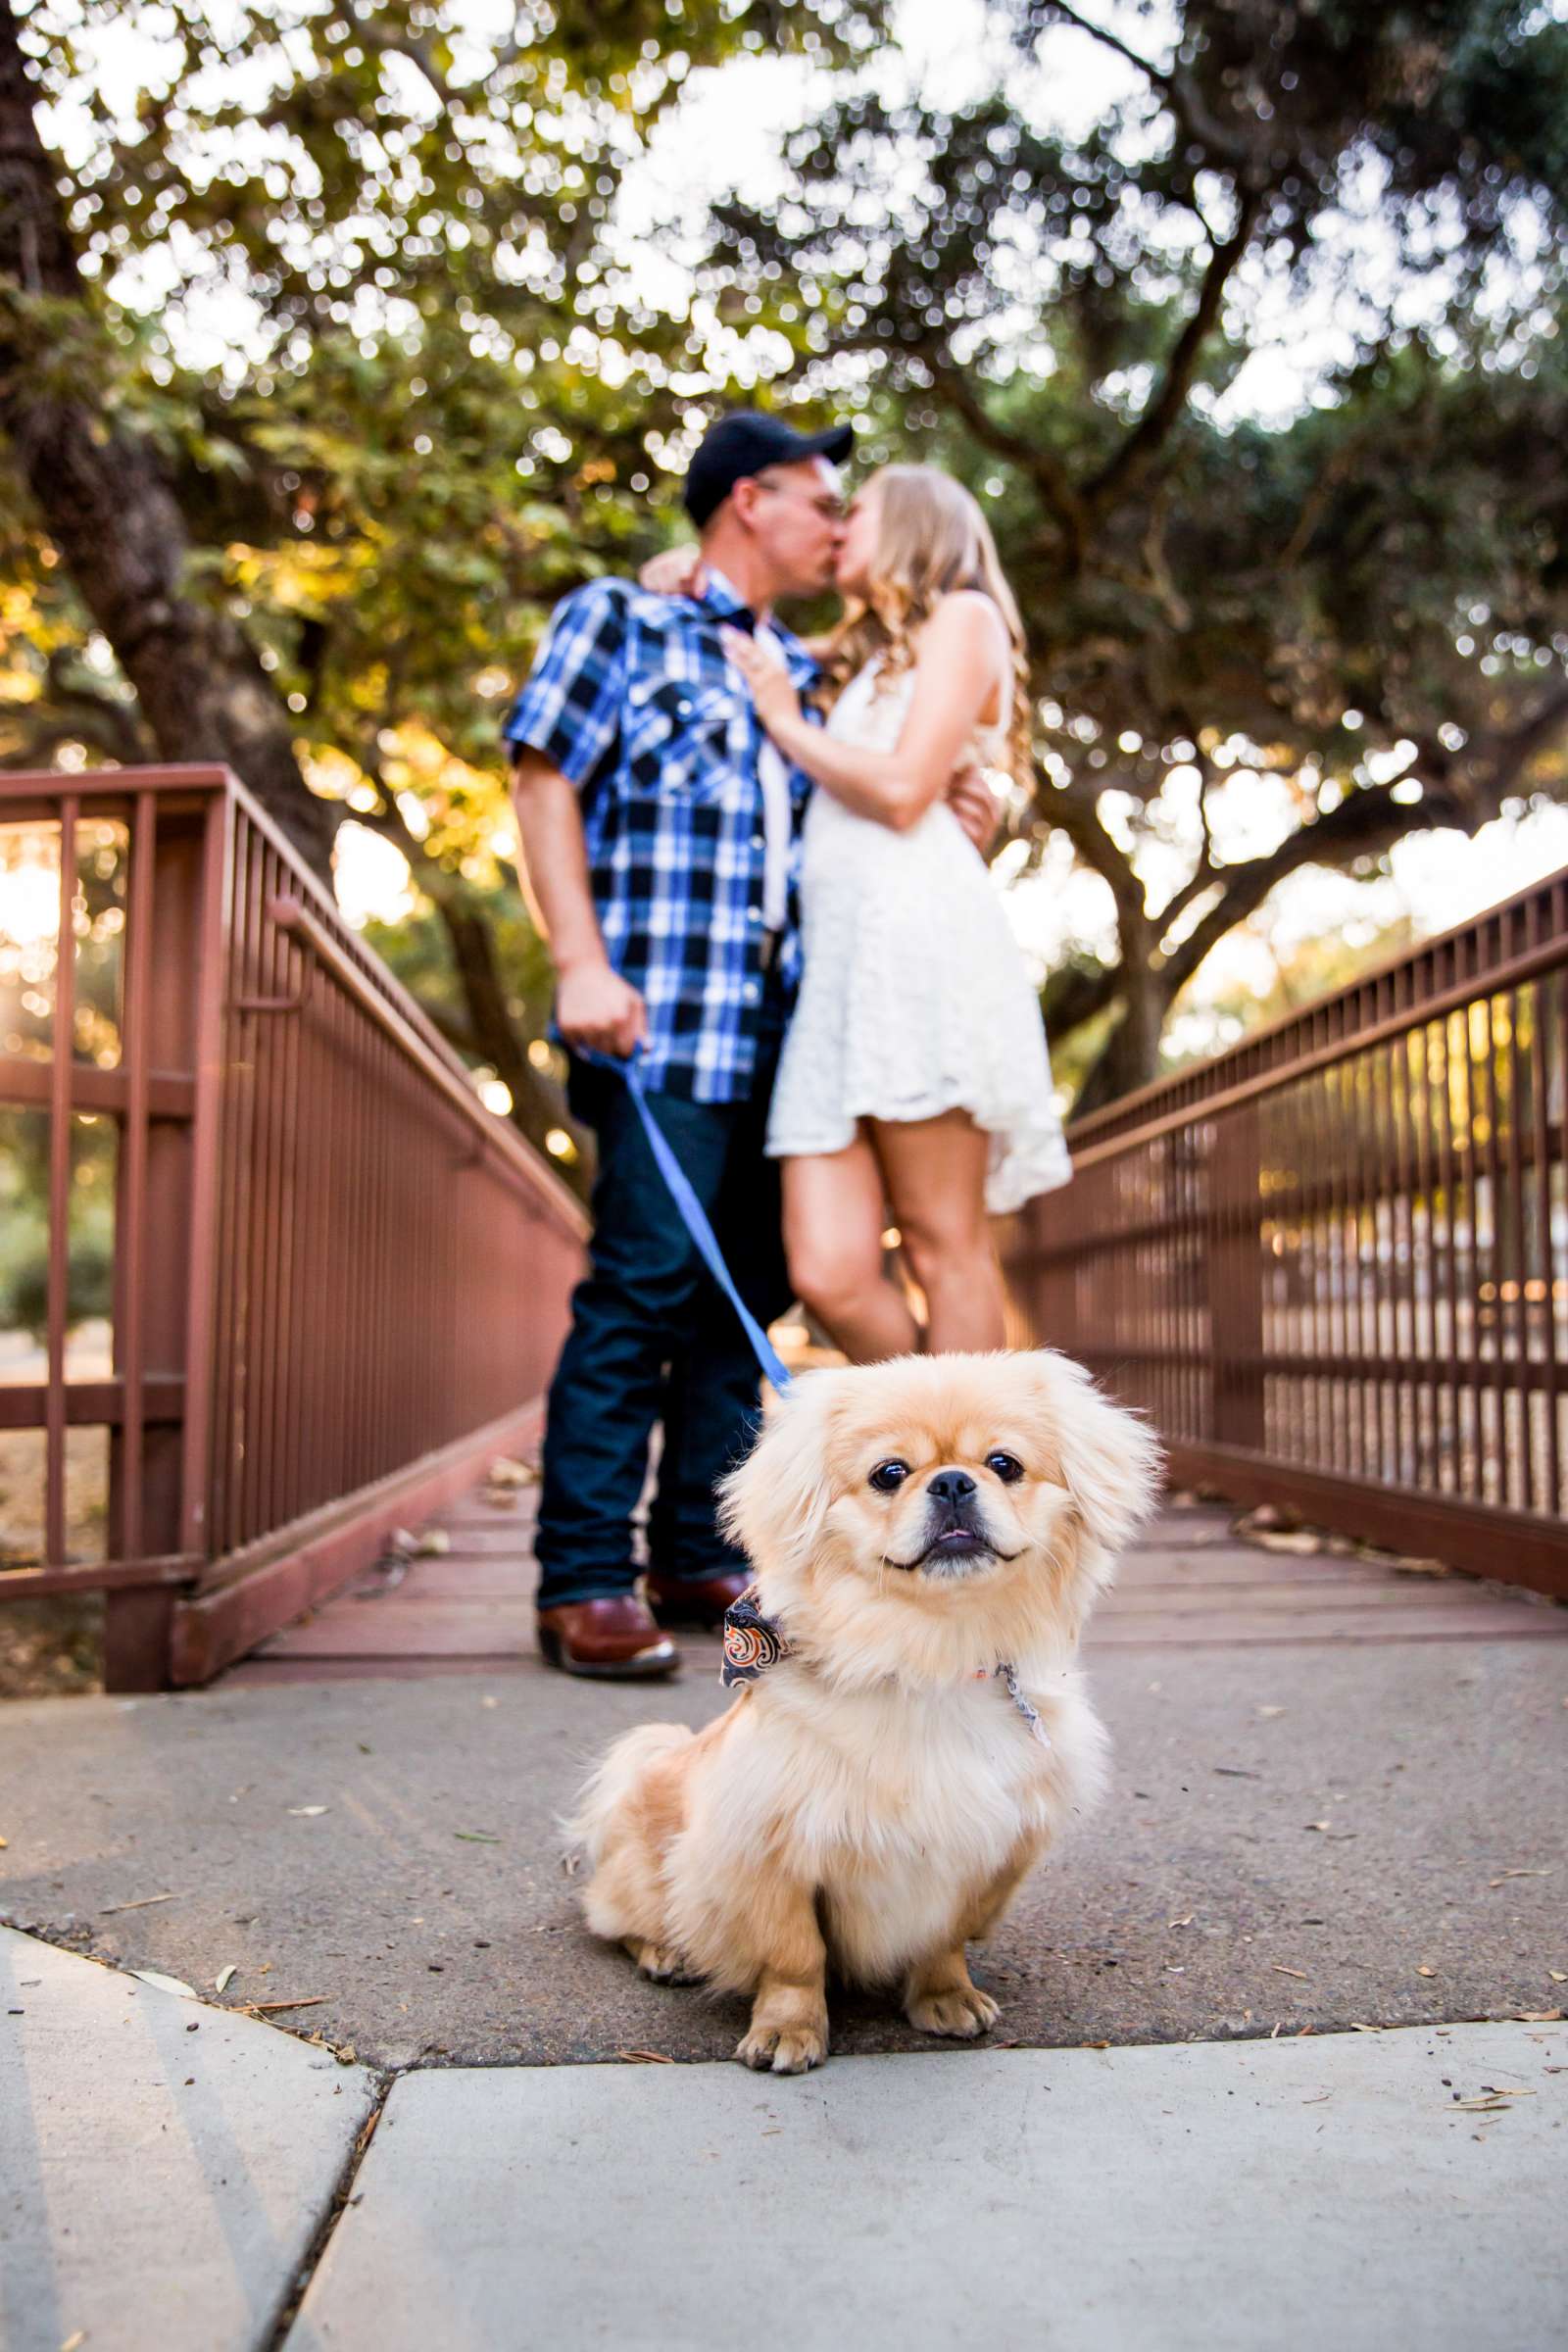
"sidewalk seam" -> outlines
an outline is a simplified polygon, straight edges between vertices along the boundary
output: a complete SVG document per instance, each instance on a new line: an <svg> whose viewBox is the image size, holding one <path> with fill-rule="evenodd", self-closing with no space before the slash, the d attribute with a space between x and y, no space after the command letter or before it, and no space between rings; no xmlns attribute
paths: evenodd
<svg viewBox="0 0 1568 2352"><path fill-rule="evenodd" d="M373 2139L398 2074L396 2070L372 2070L375 2084L371 2109L345 2160L323 2215L307 2249L284 2289L270 2326L257 2338L259 2352L279 2352L297 2317L301 2306L351 2197L362 2164Z"/></svg>

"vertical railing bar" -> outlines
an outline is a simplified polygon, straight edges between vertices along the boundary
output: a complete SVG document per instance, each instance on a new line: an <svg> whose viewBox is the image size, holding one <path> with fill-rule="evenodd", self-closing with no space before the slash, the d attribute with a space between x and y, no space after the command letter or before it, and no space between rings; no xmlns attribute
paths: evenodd
<svg viewBox="0 0 1568 2352"><path fill-rule="evenodd" d="M49 1189L46 1313L47 1376L45 1488L45 1562L54 1565L66 1564L66 1471L67 1406L65 1348L69 1315L70 1241L75 998L74 920L78 797L70 793L61 800L59 850L60 865L54 1006L51 1044Z"/></svg>
<svg viewBox="0 0 1568 2352"><path fill-rule="evenodd" d="M1527 1511L1536 1508L1529 1298L1530 1261L1525 1226L1524 1141L1521 1114L1519 1030L1522 992L1515 988L1508 995L1508 1163L1513 1221L1517 1294L1515 1301L1517 1354L1514 1414L1519 1434L1520 1503Z"/></svg>
<svg viewBox="0 0 1568 2352"><path fill-rule="evenodd" d="M344 999L348 1053L345 1095L349 1149L346 1157L348 1215L345 1224L355 1235L355 1248L347 1252L344 1329L349 1351L343 1388L345 1399L345 1485L352 1489L362 1483L367 1405L365 1391L365 1333L366 1254L364 1243L364 1208L366 1189L365 1143L368 1041L356 1006Z"/></svg>
<svg viewBox="0 0 1568 2352"><path fill-rule="evenodd" d="M1372 1149L1375 1173L1374 1227L1374 1279L1376 1294L1379 1450L1383 1479L1400 1484L1399 1389L1397 1374L1399 1340L1397 1196L1394 1128L1394 1044L1392 1040L1374 1051L1372 1070ZM1396 1011L1392 985L1378 988L1375 1001L1379 1019Z"/></svg>
<svg viewBox="0 0 1568 2352"><path fill-rule="evenodd" d="M1419 1485L1421 1396L1414 1366L1418 1350L1415 1330L1415 1247L1411 1183L1411 1086L1409 1064L1409 1034L1389 1042L1388 1120L1392 1131L1394 1187L1391 1221L1393 1309L1395 1320L1395 1354L1401 1369L1395 1381L1394 1434L1396 1474L1403 1485ZM1405 1456L1405 1436L1413 1438L1413 1449L1407 1463ZM1409 998L1406 984L1396 985L1394 996ZM1402 1375L1403 1366L1411 1367L1408 1383Z"/></svg>
<svg viewBox="0 0 1568 2352"><path fill-rule="evenodd" d="M1426 1025L1412 1030L1406 1043L1411 1128L1414 1148L1414 1187L1411 1204L1412 1352L1414 1358L1418 1483L1435 1493L1438 1489L1441 1452L1440 1408L1436 1380L1438 1361L1436 1321L1437 1242L1432 1171L1432 1134L1431 1031ZM1421 1202L1418 1250L1415 1195ZM1424 1425L1427 1434L1424 1450L1419 1436ZM1426 1476L1420 1475L1423 1460L1428 1467Z"/></svg>
<svg viewBox="0 0 1568 2352"><path fill-rule="evenodd" d="M217 1177L216 1335L212 1381L211 1545L216 1558L230 1548L229 1498L236 1461L235 1386L243 1247L242 1202L245 1176L242 1146L245 1077L243 1068L247 1016L238 1009L238 1000L246 994L244 910L252 847L252 828L237 803L233 805L229 821L223 961L220 973L210 983L218 990L221 1032L221 1137Z"/></svg>
<svg viewBox="0 0 1568 2352"><path fill-rule="evenodd" d="M1301 1460L1310 1462L1324 1456L1322 1422L1323 1395L1315 1365L1319 1352L1316 1336L1318 1280L1317 1214L1313 1190L1315 1164L1307 1144L1311 1107L1311 1082L1304 1082L1290 1090L1290 1129L1297 1240L1296 1283L1299 1303L1296 1323L1296 1352L1314 1366L1309 1373L1303 1361L1301 1380Z"/></svg>
<svg viewBox="0 0 1568 2352"><path fill-rule="evenodd" d="M296 1276L300 1301L300 1326L304 1341L295 1391L297 1442L293 1514L303 1514L321 1499L320 1467L324 1426L327 1420L326 1254L324 1240L332 1134L329 1034L331 988L306 949L301 962L310 973L308 1001L300 1016L303 1157Z"/></svg>
<svg viewBox="0 0 1568 2352"><path fill-rule="evenodd" d="M1536 1186L1544 1292L1542 1380L1544 1400L1545 1485L1544 1508L1548 1515L1557 1515L1563 1507L1557 1394L1558 1355L1555 1248L1552 1224L1552 1175L1549 1102L1552 1062L1552 995L1549 978L1544 975L1535 992L1535 1052L1532 1056L1532 1119L1536 1165ZM1539 903L1532 901L1533 931L1539 930Z"/></svg>
<svg viewBox="0 0 1568 2352"><path fill-rule="evenodd" d="M1477 1131L1477 1093L1472 1016L1476 1009L1473 1004L1455 1015L1462 1035L1465 1109L1457 1134L1466 1179L1469 1243L1469 1268L1466 1292L1468 1330L1467 1369L1471 1423L1473 1479L1468 1490L1476 1499L1485 1499L1486 1491L1481 1307L1482 1267L1480 1141Z"/></svg>
<svg viewBox="0 0 1568 2352"><path fill-rule="evenodd" d="M1461 1400L1461 1366L1458 1310L1457 1171L1452 1133L1452 1017L1443 1014L1428 1032L1442 1046L1436 1146L1444 1212L1443 1268L1446 1312L1443 1351L1452 1492L1463 1493ZM1448 1483L1439 1480L1446 1492Z"/></svg>
<svg viewBox="0 0 1568 2352"><path fill-rule="evenodd" d="M1348 1375L1345 1370L1348 1354L1349 1324L1345 1226L1348 1215L1348 1142L1344 1120L1345 1073L1344 1066L1323 1071L1312 1081L1324 1145L1316 1159L1328 1170L1327 1252L1329 1354L1337 1359L1341 1371L1330 1375L1329 1419L1336 1458L1349 1465L1352 1459L1350 1437L1351 1412Z"/></svg>
<svg viewBox="0 0 1568 2352"><path fill-rule="evenodd" d="M122 1146L125 1155L122 1204L124 1226L116 1236L116 1258L121 1271L119 1301L125 1320L120 1350L122 1396L120 1540L124 1558L143 1556L143 1481L145 1348L145 1238L150 1061L150 990L156 879L157 797L145 790L136 795L129 848L123 1013L127 1094Z"/></svg>
<svg viewBox="0 0 1568 2352"><path fill-rule="evenodd" d="M280 988L300 1008L287 1016L277 1049L281 1063L280 1148L284 1170L276 1278L278 1298L274 1485L272 1503L274 1525L284 1523L298 1513L296 1460L300 1376L306 1349L301 1344L297 1320L296 1263L300 1207L301 1143L299 1108L299 1072L303 1047L301 1033L309 985L306 952L291 934L282 934Z"/></svg>
<svg viewBox="0 0 1568 2352"><path fill-rule="evenodd" d="M275 1513L276 1402L282 1371L277 1350L282 1291L279 1191L281 1183L280 1057L282 1041L294 1016L280 1010L257 1018L253 1031L259 1148L254 1157L253 1215L259 1240L262 1274L253 1312L255 1370L252 1398L255 1439L251 1461L249 1533L254 1536L279 1523ZM270 912L270 901L285 888L283 863L271 844L264 844L261 864L263 883L258 918L258 983L263 996L280 1004L285 1001L286 941Z"/></svg>
<svg viewBox="0 0 1568 2352"><path fill-rule="evenodd" d="M231 1334L232 1365L229 1475L222 1548L240 1549L251 1533L250 1500L255 1448L255 1366L253 1354L258 1283L266 1278L257 1235L255 1148L258 1129L258 1025L266 1015L242 1010L234 1071L238 1119L235 1152L236 1203L234 1315ZM260 958L260 915L265 896L266 839L247 821L243 828L247 841L243 893L238 906L240 949L235 976L243 996L264 994Z"/></svg>
<svg viewBox="0 0 1568 2352"><path fill-rule="evenodd" d="M1485 993L1481 1000L1485 1032L1485 1087L1488 1182L1491 1209L1490 1277L1494 1306L1491 1391L1494 1402L1494 1439L1496 1448L1494 1500L1507 1502L1510 1489L1507 1434L1503 1223L1503 1194L1498 1134L1499 1118L1496 1062L1497 1053L1492 993Z"/></svg>
<svg viewBox="0 0 1568 2352"><path fill-rule="evenodd" d="M1350 1249L1355 1339L1353 1355L1356 1368L1350 1378L1355 1401L1356 1470L1360 1475L1376 1474L1371 1464L1367 1421L1371 1400L1369 1370L1376 1348L1367 1345L1365 1292L1362 1242L1362 1214L1364 1199L1364 1174L1361 1108L1366 1056L1356 1054L1347 1066L1350 1114L1348 1138L1350 1161L1348 1172L1350 1216L1348 1240Z"/></svg>
<svg viewBox="0 0 1568 2352"><path fill-rule="evenodd" d="M186 1379L181 1474L181 1549L208 1558L219 1535L213 1508L214 1422L213 1381L220 1335L217 1292L220 1125L226 1093L223 1062L230 913L228 894L234 850L236 805L227 789L212 793L203 824L194 1063L196 1079L191 1166L191 1240L185 1356Z"/></svg>

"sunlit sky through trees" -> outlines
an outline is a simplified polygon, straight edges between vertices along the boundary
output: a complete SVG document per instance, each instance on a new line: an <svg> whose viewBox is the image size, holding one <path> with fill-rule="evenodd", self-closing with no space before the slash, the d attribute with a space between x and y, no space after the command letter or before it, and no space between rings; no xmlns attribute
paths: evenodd
<svg viewBox="0 0 1568 2352"><path fill-rule="evenodd" d="M615 245L627 285L654 309L684 314L711 228L708 205L736 193L761 209L789 200L781 139L828 103L832 74L802 57L738 57L693 75L627 172L618 197ZM1426 933L1455 922L1568 859L1568 807L1503 817L1469 840L1456 832L1419 832L1393 847L1386 876L1369 882L1310 867L1292 876L1211 954L1179 1013L1172 1046L1224 1043L1213 1009L1247 990L1266 995L1281 963L1328 933L1354 944L1404 918ZM979 0L903 0L895 15L899 40L867 69L884 95L955 108L1005 78L1018 107L1057 129L1084 134L1137 80L1133 69L1071 26L1049 31L1027 75ZM1320 396L1327 372L1351 357L1356 323L1332 268L1288 292L1261 252L1249 258L1230 293L1254 319L1247 361L1212 404L1213 418L1284 424ZM1108 956L1115 947L1110 892L1058 836L1035 870L1017 880L1004 852L1010 916L1042 972L1072 947ZM1330 218L1317 242L1355 253L1357 290L1413 325L1441 309L1441 269L1401 283L1393 240L1374 215L1380 190L1369 173L1363 213L1349 206ZM239 354L253 362L266 329L247 292L212 271L168 322L178 359L221 378ZM1296 822L1288 780L1237 766L1208 802L1215 852L1225 860L1263 854ZM395 920L411 904L409 868L395 846L349 821L338 833L338 894L351 920ZM87 42L101 89L134 98L158 80L158 8L132 6ZM1162 798L1169 840L1127 833L1139 877L1165 898L1192 860L1187 816L1196 825L1196 768L1190 792L1176 769ZM767 341L713 316L700 343L739 380L766 380ZM172 256L161 285L159 250L140 252L116 291L143 311L190 272ZM1158 18L1102 0L1096 17L1150 51L1158 47ZM88 129L64 107L50 113L46 132L69 162L83 148ZM1510 300L1530 268L1530 220L1520 219L1500 267L1512 272ZM513 15L511 0L475 0L470 17L476 39ZM238 56L227 66L242 99L250 67ZM1114 838L1117 812L1108 793L1100 813ZM708 386L695 362L689 391L701 399Z"/></svg>

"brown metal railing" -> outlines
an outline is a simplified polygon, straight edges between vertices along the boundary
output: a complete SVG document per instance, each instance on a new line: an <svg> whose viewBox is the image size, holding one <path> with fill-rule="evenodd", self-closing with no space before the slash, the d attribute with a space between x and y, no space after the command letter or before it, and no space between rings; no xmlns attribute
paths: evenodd
<svg viewBox="0 0 1568 2352"><path fill-rule="evenodd" d="M1568 872L1561 873L1204 1063L1126 1098L1071 1129L1074 1180L1017 1221L1007 1258L1015 1298L1037 1337L1081 1357L1160 1429L1178 1482L1204 1483L1241 1501L1273 1500L1345 1531L1568 1598L1568 1532L1563 1519L1568 1453Z"/></svg>
<svg viewBox="0 0 1568 2352"><path fill-rule="evenodd" d="M402 1511L471 1473L470 1457L514 1432L549 1378L587 1227L579 1204L536 1152L479 1102L458 1057L352 929L261 808L224 769L196 767L0 777L0 835L59 846L52 1006L38 972L0 1002L0 1112L47 1116L46 1299L41 1367L0 1379L0 1437L42 1430L42 1496L31 1557L13 1527L0 1567L0 1597L78 1586L105 1589L110 1687L199 1679L352 1569ZM74 1158L83 1123L114 1130L109 1366L74 1363ZM67 1483L73 1432L108 1431L107 1514L99 1557L83 1556ZM98 956L91 1007L77 1001L95 936L118 950L107 980ZM84 883L84 841L112 880Z"/></svg>

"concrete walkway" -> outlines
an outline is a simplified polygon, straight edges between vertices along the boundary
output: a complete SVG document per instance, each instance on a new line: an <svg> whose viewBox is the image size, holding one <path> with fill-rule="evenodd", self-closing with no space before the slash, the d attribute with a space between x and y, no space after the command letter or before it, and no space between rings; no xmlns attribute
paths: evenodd
<svg viewBox="0 0 1568 2352"><path fill-rule="evenodd" d="M1177 1514L1126 1567L1119 1619L1104 1611L1090 1644L1091 1679L1116 1743L1112 1790L1102 1809L1035 1877L977 1966L1004 2008L1003 2037L1032 2043L1128 2042L1473 2019L1561 2007L1568 1984L1568 1610L1475 1586L1259 1551L1236 1543L1216 1513ZM519 1655L483 1673L238 1681L172 1698L23 1701L0 1711L0 1916L105 1958L207 1984L233 1965L225 2003L306 1999L297 2019L377 2066L611 2059L629 2046L687 2060L727 2058L743 2026L738 2008L641 1983L623 1956L584 1937L557 1826L598 1746L650 1716L703 1722L722 1705L712 1643L692 1642L683 1680L658 1690L575 1684ZM837 2002L834 2049L862 2054L926 2046L883 2001ZM1359 1577L1375 1631L1345 1640L1339 1573ZM1263 1641L1258 1576L1284 1573L1299 1588ZM405 1588L385 1600L337 1604L361 1622L401 1605ZM407 1583L451 1561L416 1561Z"/></svg>
<svg viewBox="0 0 1568 2352"><path fill-rule="evenodd" d="M690 1643L685 1678L658 1691L577 1685L546 1672L526 1647L526 1501L455 1512L450 1546L367 1602L347 1596L213 1690L152 1699L69 1698L0 1707L0 2343L6 2352L179 2352L191 2348L591 2346L696 2352L756 2337L765 2352L852 2342L888 2352L1021 2337L1065 2352L1312 2351L1396 2342L1421 2352L1535 2352L1566 2323L1560 2227L1568 1977L1568 1613L1489 1588L1243 1545L1215 1511L1175 1512L1131 1558L1088 1658L1117 1754L1106 1805L1036 1878L976 1968L1004 2012L989 2048L937 2051L876 1998L834 1999L832 2064L804 2082L750 2079L727 2061L743 2021L737 2006L649 1984L583 1933L556 1824L602 1741L653 1714L701 1723L721 1705L712 1643ZM201 1991L193 2002L115 1972L151 1967Z"/></svg>
<svg viewBox="0 0 1568 2352"><path fill-rule="evenodd" d="M380 2095L372 2076L302 2041L0 1929L0 2341L11 2352L57 2352L69 2342L103 2352L220 2352L266 2344Z"/></svg>
<svg viewBox="0 0 1568 2352"><path fill-rule="evenodd" d="M541 2344L726 2352L739 2340L783 2352L945 2352L980 2341L1048 2343L1057 2352L1383 2351L1512 2352L1560 2340L1568 2319L1568 2263L1558 2212L1568 2092L1568 2032L1522 2023L1119 2050L950 2050L911 2060L841 2059L808 2080L754 2078L731 2066L602 2066L413 2072L383 2090L370 2076L286 2035L0 1930L6 2030L0 2051L0 2338L11 2352L481 2352Z"/></svg>
<svg viewBox="0 0 1568 2352"><path fill-rule="evenodd" d="M964 2051L913 2061L860 2058L783 2083L713 2068L415 2074L397 2082L357 2185L364 2193L337 2230L286 2342L289 2352L484 2352L501 2345L645 2346L652 2352L956 2352L973 2345L1049 2345L1053 2352L1414 2352L1543 2351L1568 2328L1568 2259L1560 2227L1568 2039L1561 2030L1501 2026L1291 2041L1099 2052ZM1477 2110L1484 2082L1517 2094Z"/></svg>

